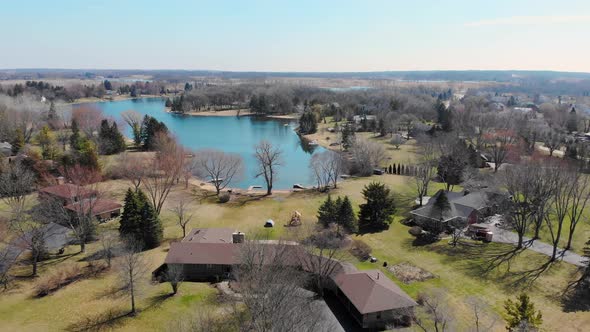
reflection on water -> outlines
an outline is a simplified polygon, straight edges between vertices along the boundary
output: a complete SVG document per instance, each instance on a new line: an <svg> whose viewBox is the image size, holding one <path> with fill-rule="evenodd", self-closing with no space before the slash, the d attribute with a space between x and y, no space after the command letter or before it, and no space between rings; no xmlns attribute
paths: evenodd
<svg viewBox="0 0 590 332"><path fill-rule="evenodd" d="M243 180L235 184L236 187L246 188L252 185L263 185L263 179L254 179L257 164L253 155L254 146L261 140L266 140L280 147L283 151L284 164L279 170L279 177L274 187L278 189L284 189L291 188L294 183L310 184L311 174L308 165L312 154L324 149L303 140L295 133L296 121L280 119L269 119L253 117L203 117L179 115L164 112L164 100L157 98L142 98L129 100L94 103L92 105L102 109L106 115L120 119L120 113L126 110L132 109L142 114L148 114L164 122L181 143L188 148L196 150L206 148L211 148L239 154L244 158L246 169L245 175ZM131 133L130 128L125 128L125 134L130 137Z"/></svg>

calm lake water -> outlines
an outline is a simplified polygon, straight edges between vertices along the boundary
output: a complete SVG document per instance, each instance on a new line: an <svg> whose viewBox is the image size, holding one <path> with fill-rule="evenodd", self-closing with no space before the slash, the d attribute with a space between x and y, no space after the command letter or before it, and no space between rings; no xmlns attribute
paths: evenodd
<svg viewBox="0 0 590 332"><path fill-rule="evenodd" d="M132 109L144 115L150 115L165 123L169 129L185 147L196 150L206 148L210 148L239 154L244 158L245 172L242 180L233 184L234 187L247 188L252 185L260 185L264 187L264 181L261 177L255 180L256 162L253 156L254 146L263 139L271 142L283 150L284 165L279 168L279 177L274 186L277 189L289 189L296 183L307 185L314 183L308 166L311 155L324 149L317 146L309 146L301 140L294 130L298 122L291 120L260 119L248 116L238 117L208 117L186 116L172 114L164 112L164 100L157 98L145 98L131 100L103 102L89 104L102 110L107 115L121 121L120 113ZM130 127L125 126L124 132L126 136L131 137Z"/></svg>

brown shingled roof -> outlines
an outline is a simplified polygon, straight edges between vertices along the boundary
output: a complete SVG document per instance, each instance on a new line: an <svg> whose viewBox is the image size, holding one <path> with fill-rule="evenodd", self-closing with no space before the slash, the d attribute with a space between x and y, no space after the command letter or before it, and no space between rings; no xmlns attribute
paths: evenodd
<svg viewBox="0 0 590 332"><path fill-rule="evenodd" d="M115 201L104 199L88 199L82 201L70 204L65 206L66 209L76 212L82 212L86 213L91 210L93 215L97 215L113 211L120 209L123 206Z"/></svg>
<svg viewBox="0 0 590 332"><path fill-rule="evenodd" d="M353 273L342 273L333 278L336 283L341 290L361 314L417 306L417 303L412 299L392 281L379 270L369 270L367 271L361 271Z"/></svg>
<svg viewBox="0 0 590 332"><path fill-rule="evenodd" d="M96 191L87 189L81 186L76 185L68 183L68 184L57 185L43 188L38 191L48 194L59 197L65 199L70 199L75 197L80 198L86 198L94 196L97 194Z"/></svg>
<svg viewBox="0 0 590 332"><path fill-rule="evenodd" d="M232 243L232 235L235 231L229 228L193 228L181 242L206 243Z"/></svg>

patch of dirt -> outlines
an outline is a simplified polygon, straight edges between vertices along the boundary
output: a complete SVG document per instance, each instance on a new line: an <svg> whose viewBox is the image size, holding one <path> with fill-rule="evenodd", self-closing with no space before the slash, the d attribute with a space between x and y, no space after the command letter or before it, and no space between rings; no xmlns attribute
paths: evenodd
<svg viewBox="0 0 590 332"><path fill-rule="evenodd" d="M425 270L411 264L407 262L402 263L398 264L388 267L388 270L394 274L396 278L397 278L406 284L419 281L425 281L436 277L435 275Z"/></svg>

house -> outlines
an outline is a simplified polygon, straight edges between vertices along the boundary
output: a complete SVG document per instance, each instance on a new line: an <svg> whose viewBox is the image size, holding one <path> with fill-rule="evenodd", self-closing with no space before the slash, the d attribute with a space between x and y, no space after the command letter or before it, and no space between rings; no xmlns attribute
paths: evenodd
<svg viewBox="0 0 590 332"><path fill-rule="evenodd" d="M262 264L270 264L279 252L282 256L281 264L297 268L311 274L316 273L317 265L309 263L318 259L328 259L334 262L334 268L329 277L329 282L326 288L335 294L352 317L364 328L384 328L391 325L410 325L414 307L418 304L379 270L359 271L351 264L317 256L313 256L297 243L292 242L267 241L256 241L256 243L266 255L248 257L255 260L263 258ZM250 245L245 242L245 234L226 228L194 228L181 242L172 243L164 262L153 274L156 279L165 272L169 265L182 265L183 276L185 280L215 280L230 279L234 270L243 262L244 246Z"/></svg>
<svg viewBox="0 0 590 332"><path fill-rule="evenodd" d="M374 115L354 115L353 118L353 122L357 124L360 124L363 120L367 122L376 121L376 116Z"/></svg>
<svg viewBox="0 0 590 332"><path fill-rule="evenodd" d="M91 213L92 215L100 221L104 221L115 218L119 216L122 205L112 200L92 198L88 198L65 206L65 208L73 214L73 216L77 216Z"/></svg>
<svg viewBox="0 0 590 332"><path fill-rule="evenodd" d="M119 216L122 205L112 200L97 198L98 192L95 190L88 189L82 186L76 185L69 183L65 183L40 189L38 194L40 200L54 200L60 202L65 209L71 212L73 216L90 213L100 221L111 219Z"/></svg>
<svg viewBox="0 0 590 332"><path fill-rule="evenodd" d="M469 191L459 192L446 192L450 207L449 209L442 211L435 206L436 199L445 191L441 189L434 196L430 198L427 204L410 212L415 222L423 228L432 230L441 231L448 227L449 225L469 223L470 224L477 223L484 217L494 214L506 201L506 196L497 192L484 190L470 193Z"/></svg>
<svg viewBox="0 0 590 332"><path fill-rule="evenodd" d="M6 142L0 142L0 156L8 156L12 155L12 146L10 143Z"/></svg>
<svg viewBox="0 0 590 332"><path fill-rule="evenodd" d="M345 307L351 314L354 319L364 328L385 328L384 322L390 322L397 326L409 326L411 323L411 309L418 304L411 298L392 281L379 270L370 270L368 271L358 271L347 273L340 273L333 279L337 287L336 294Z"/></svg>
<svg viewBox="0 0 590 332"><path fill-rule="evenodd" d="M47 187L40 189L38 194L40 199L51 199L61 201L63 206L77 202L83 199L94 197L98 194L96 191L87 189L81 186L67 183Z"/></svg>

